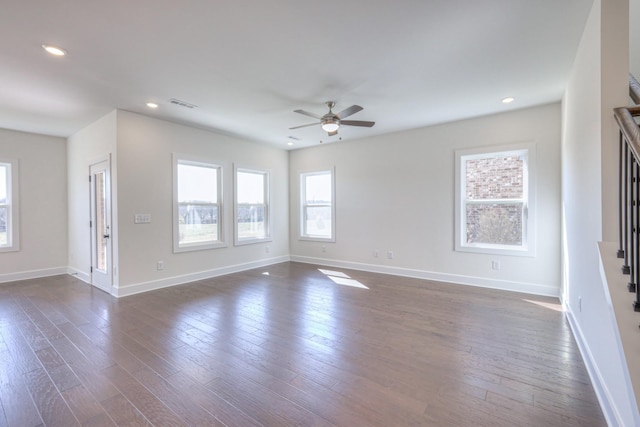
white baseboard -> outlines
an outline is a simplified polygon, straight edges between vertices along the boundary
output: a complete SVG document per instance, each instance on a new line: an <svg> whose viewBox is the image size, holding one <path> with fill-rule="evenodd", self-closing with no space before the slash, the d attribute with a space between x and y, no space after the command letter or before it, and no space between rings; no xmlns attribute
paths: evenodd
<svg viewBox="0 0 640 427"><path fill-rule="evenodd" d="M565 305L565 315L568 320L586 367L588 373L608 426L613 427L624 427L621 417L616 408L615 404L612 404L613 400L600 371L594 359L590 349L585 339L581 329L576 321L570 306Z"/></svg>
<svg viewBox="0 0 640 427"><path fill-rule="evenodd" d="M72 267L68 267L67 270L67 274L71 275L88 284L91 284L91 278L89 274L85 272L76 269Z"/></svg>
<svg viewBox="0 0 640 427"><path fill-rule="evenodd" d="M42 269L4 274L0 274L0 283L4 283L9 282L25 280L39 278L51 276L67 274L68 270L67 267L56 267L54 268Z"/></svg>
<svg viewBox="0 0 640 427"><path fill-rule="evenodd" d="M191 282L244 271L256 268L263 267L279 263L290 261L290 256L279 257L267 259L229 266L177 276L115 288L113 288L113 295L117 297L123 297L149 291Z"/></svg>
<svg viewBox="0 0 640 427"><path fill-rule="evenodd" d="M386 274L444 282L487 288L525 293L560 298L560 290L556 287L540 284L508 281L434 272L419 270L343 261L309 257L297 256L291 256L291 261L335 267Z"/></svg>

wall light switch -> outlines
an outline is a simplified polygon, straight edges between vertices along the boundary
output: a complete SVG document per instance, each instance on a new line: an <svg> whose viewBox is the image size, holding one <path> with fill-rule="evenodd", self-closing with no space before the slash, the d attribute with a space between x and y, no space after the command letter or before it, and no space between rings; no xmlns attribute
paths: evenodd
<svg viewBox="0 0 640 427"><path fill-rule="evenodd" d="M134 223L137 224L147 223L151 223L151 214L135 214L134 217Z"/></svg>

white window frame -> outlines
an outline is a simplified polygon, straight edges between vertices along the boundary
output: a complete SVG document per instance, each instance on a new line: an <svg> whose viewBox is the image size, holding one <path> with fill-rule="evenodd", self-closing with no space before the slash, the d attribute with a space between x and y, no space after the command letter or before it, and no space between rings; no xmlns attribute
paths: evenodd
<svg viewBox="0 0 640 427"><path fill-rule="evenodd" d="M503 255L524 256L534 257L536 253L536 231L535 210L536 196L535 186L536 178L536 148L535 143L518 143L514 144L502 145L460 150L455 151L455 251ZM519 155L524 155L524 175L523 179L524 193L523 199L517 199L524 203L522 225L523 231L521 246L481 243L466 243L466 206L468 202L466 198L466 165L465 161L475 159L514 154ZM501 199L497 200L482 200L482 203L505 203L514 202L515 199Z"/></svg>
<svg viewBox="0 0 640 427"><path fill-rule="evenodd" d="M234 246L259 243L272 241L271 234L270 219L271 215L270 208L270 172L265 170L250 168L234 165ZM253 206L257 204L241 204L238 200L238 173L249 173L263 176L263 197L264 203L262 204L264 211L264 223L265 235L262 237L247 237L241 238L239 235L238 213L241 206Z"/></svg>
<svg viewBox="0 0 640 427"><path fill-rule="evenodd" d="M224 239L224 215L223 192L223 168L221 165L192 156L173 153L172 157L173 169L173 253L175 253L204 250L225 247L226 243ZM210 168L215 170L217 175L217 203L211 204L217 206L218 210L218 239L214 241L191 243L180 243L179 238L179 215L178 188L178 164Z"/></svg>
<svg viewBox="0 0 640 427"><path fill-rule="evenodd" d="M7 198L6 203L0 204L0 206L7 209L7 216L6 220L7 230L7 243L0 245L0 252L15 252L20 250L20 228L19 224L20 220L19 205L19 161L15 159L0 158L0 164L8 168L6 187L7 193Z"/></svg>
<svg viewBox="0 0 640 427"><path fill-rule="evenodd" d="M336 219L335 200L336 196L335 187L335 168L304 172L299 172L299 183L300 189L299 193L300 201L300 209L299 220L300 224L299 231L299 240L330 242L335 242ZM331 178L331 202L328 204L307 204L305 191L306 189L305 181L306 177L325 174L329 174ZM331 213L331 233L330 237L324 237L307 233L306 226L306 210L310 207L330 207Z"/></svg>

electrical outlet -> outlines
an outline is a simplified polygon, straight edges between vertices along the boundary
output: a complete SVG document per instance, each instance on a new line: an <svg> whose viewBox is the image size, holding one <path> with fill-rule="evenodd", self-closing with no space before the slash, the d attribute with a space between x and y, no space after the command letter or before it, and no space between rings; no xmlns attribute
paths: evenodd
<svg viewBox="0 0 640 427"><path fill-rule="evenodd" d="M265 253L270 253L270 246L265 246Z"/></svg>
<svg viewBox="0 0 640 427"><path fill-rule="evenodd" d="M324 254L326 251L326 247L324 244L321 249Z"/></svg>
<svg viewBox="0 0 640 427"><path fill-rule="evenodd" d="M157 261L157 270L163 270L164 268L164 261Z"/></svg>
<svg viewBox="0 0 640 427"><path fill-rule="evenodd" d="M394 254L393 251L388 251L387 253L387 257L388 259L392 259L394 258Z"/></svg>
<svg viewBox="0 0 640 427"><path fill-rule="evenodd" d="M374 250L373 255L376 258L380 257L379 256L379 252L378 250Z"/></svg>
<svg viewBox="0 0 640 427"><path fill-rule="evenodd" d="M500 261L496 260L493 260L492 263L492 269L495 270L500 270Z"/></svg>

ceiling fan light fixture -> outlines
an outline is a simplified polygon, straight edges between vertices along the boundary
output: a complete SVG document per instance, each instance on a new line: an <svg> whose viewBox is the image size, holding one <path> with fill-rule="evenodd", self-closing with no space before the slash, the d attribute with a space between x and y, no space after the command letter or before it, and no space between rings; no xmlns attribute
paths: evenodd
<svg viewBox="0 0 640 427"><path fill-rule="evenodd" d="M322 129L327 132L329 133L337 131L339 127L339 121L335 119L331 118L324 120L322 124Z"/></svg>

